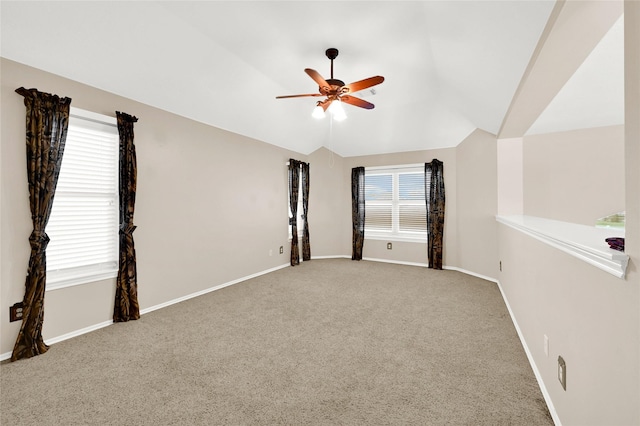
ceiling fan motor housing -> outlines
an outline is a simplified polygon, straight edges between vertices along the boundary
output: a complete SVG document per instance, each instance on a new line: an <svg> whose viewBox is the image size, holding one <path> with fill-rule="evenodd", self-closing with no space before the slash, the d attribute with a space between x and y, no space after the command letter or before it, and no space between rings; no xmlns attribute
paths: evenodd
<svg viewBox="0 0 640 426"><path fill-rule="evenodd" d="M335 59L338 55L339 52L338 49L334 48L330 48L326 50L326 56L331 60Z"/></svg>

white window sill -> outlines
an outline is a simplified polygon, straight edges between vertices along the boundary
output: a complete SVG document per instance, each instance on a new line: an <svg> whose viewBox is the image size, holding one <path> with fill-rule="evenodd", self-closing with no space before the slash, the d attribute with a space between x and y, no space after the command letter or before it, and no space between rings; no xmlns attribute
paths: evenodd
<svg viewBox="0 0 640 426"><path fill-rule="evenodd" d="M47 278L45 291L52 291L79 285L105 280L117 278L118 270L109 268L105 270L99 271L92 270L86 271L67 271L47 272Z"/></svg>
<svg viewBox="0 0 640 426"><path fill-rule="evenodd" d="M496 216L497 221L561 250L619 278L624 278L629 256L622 252L610 248L605 239L611 237L624 237L624 229L603 228L522 215L514 215L512 216Z"/></svg>
<svg viewBox="0 0 640 426"><path fill-rule="evenodd" d="M382 234L376 234L370 235L365 231L364 240L374 240L394 242L400 242L423 243L427 243L427 236L406 236L395 234L390 234L386 235Z"/></svg>

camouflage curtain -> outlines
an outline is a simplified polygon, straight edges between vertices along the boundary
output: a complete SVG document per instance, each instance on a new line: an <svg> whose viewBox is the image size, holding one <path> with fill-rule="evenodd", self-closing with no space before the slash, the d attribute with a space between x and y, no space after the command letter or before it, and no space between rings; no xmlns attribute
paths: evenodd
<svg viewBox="0 0 640 426"><path fill-rule="evenodd" d="M365 171L364 167L357 167L352 169L352 178L351 182L352 196L352 260L361 260L362 258L364 239L365 215Z"/></svg>
<svg viewBox="0 0 640 426"><path fill-rule="evenodd" d="M11 357L12 361L31 357L47 352L48 346L43 342L42 331L44 312L44 301L46 282L46 249L49 239L45 231L50 215L62 161L67 134L71 99L20 87L16 92L24 97L24 103L26 107L26 153L29 197L33 228L29 239L31 250L27 272L23 302L23 317L21 327Z"/></svg>
<svg viewBox="0 0 640 426"><path fill-rule="evenodd" d="M443 236L445 212L445 189L443 175L443 163L435 158L431 163L425 163L425 192L427 221L428 243L428 268L442 270Z"/></svg>
<svg viewBox="0 0 640 426"><path fill-rule="evenodd" d="M116 112L119 137L119 206L120 210L119 229L119 268L116 283L116 290L113 322L123 322L140 318L137 290L137 280L136 257L134 244L133 233L136 228L133 223L135 203L137 172L136 152L134 142L134 124L138 118L121 112Z"/></svg>
<svg viewBox="0 0 640 426"><path fill-rule="evenodd" d="M299 182L300 162L291 158L289 161L289 202L292 215L289 219L289 224L291 227L292 238L291 243L291 249L290 262L291 266L299 265L299 247L298 242L297 219L298 196L299 190Z"/></svg>
<svg viewBox="0 0 640 426"><path fill-rule="evenodd" d="M302 162L300 164L301 169L302 185L303 216L303 226L302 249L303 262L311 259L311 254L309 233L308 216L309 187L309 164Z"/></svg>

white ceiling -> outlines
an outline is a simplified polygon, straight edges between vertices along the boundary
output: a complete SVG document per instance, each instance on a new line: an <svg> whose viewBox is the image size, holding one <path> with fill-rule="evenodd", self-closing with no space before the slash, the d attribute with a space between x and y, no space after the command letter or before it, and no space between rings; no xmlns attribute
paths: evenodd
<svg viewBox="0 0 640 426"><path fill-rule="evenodd" d="M503 1L240 1L18 2L1 1L1 56L208 124L308 155L323 145L344 157L455 146L476 128L497 133L555 3L554 1ZM316 92L318 87L303 71L311 67L329 79L330 63L324 52L331 46L341 51L334 63L334 77L348 83L376 75L385 76L385 82L360 96L377 106L372 111L345 105L348 119L339 123L310 117L316 98L274 99L279 95ZM534 126L539 133L558 125L545 123L543 115ZM559 99L555 108L565 108L569 100ZM588 73L579 87L594 80Z"/></svg>

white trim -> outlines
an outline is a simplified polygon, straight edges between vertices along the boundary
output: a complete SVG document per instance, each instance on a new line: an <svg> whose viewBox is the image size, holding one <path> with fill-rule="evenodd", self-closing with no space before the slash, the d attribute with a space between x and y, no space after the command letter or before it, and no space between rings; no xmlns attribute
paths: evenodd
<svg viewBox="0 0 640 426"><path fill-rule="evenodd" d="M113 320L109 320L80 329L58 336L48 339L44 342L48 345L52 345L60 342L66 340L100 329L108 326L113 324ZM11 358L13 352L8 352L0 355L0 362Z"/></svg>
<svg viewBox="0 0 640 426"><path fill-rule="evenodd" d="M90 326L77 330L55 337L46 340L45 344L50 345L55 344L65 340L85 334L108 326L113 324L113 320L109 320L101 323Z"/></svg>
<svg viewBox="0 0 640 426"><path fill-rule="evenodd" d="M497 284L523 347L547 405L555 424L561 426L561 424L548 392L542 379L539 371L535 363L502 288L498 280L456 267L443 266L443 270L452 270L493 282ZM157 305L140 310L140 314L144 314L196 297L200 296L219 289L281 269L288 267L290 264L285 264L267 270L200 291ZM112 320L104 322L49 339L48 338L46 344L54 344L113 324ZM363 258L363 260L412 266L428 267L428 264L424 263L407 262L373 258ZM351 257L347 255L331 255L329 256L313 256L311 260L318 259L330 259L341 258L350 259ZM0 362L11 358L12 352L8 352L0 355Z"/></svg>
<svg viewBox="0 0 640 426"><path fill-rule="evenodd" d="M561 426L561 422L554 406L550 395L546 387L544 382L526 342L505 294L499 281L496 281L497 284L509 313L513 324L524 349L539 386L546 403L551 416L556 426Z"/></svg>
<svg viewBox="0 0 640 426"><path fill-rule="evenodd" d="M397 264L411 266L428 267L428 263L420 263L410 262L400 261L385 259L371 258L367 258L363 257L363 260L370 261Z"/></svg>
<svg viewBox="0 0 640 426"><path fill-rule="evenodd" d="M118 118L78 108L71 106L70 109L70 116L72 116L83 119L100 123L112 126L117 127L117 119Z"/></svg>
<svg viewBox="0 0 640 426"><path fill-rule="evenodd" d="M57 290L90 283L117 278L118 271L117 267L115 270L111 270L100 273L92 273L80 274L76 276L54 279L50 279L48 275L45 288L45 292L53 291ZM49 271L47 275L52 274Z"/></svg>
<svg viewBox="0 0 640 426"><path fill-rule="evenodd" d="M513 324L524 349L548 408L554 422L557 426L561 426L560 420L554 406L529 349L503 290L498 280L460 268L447 266L443 266L443 270L452 270L493 282L497 284L509 313ZM192 298L197 297L222 288L281 269L288 267L289 263L216 286L154 306L141 310L140 314L145 314ZM54 344L113 324L112 320L104 322L49 339L48 338L46 344ZM363 260L412 266L428 267L428 264L424 263L406 262L373 258L363 258ZM311 260L318 259L332 259L341 258L350 259L351 257L347 255L330 255L328 256L313 256ZM11 358L12 352L8 352L0 355L0 362Z"/></svg>
<svg viewBox="0 0 640 426"><path fill-rule="evenodd" d="M150 307L140 310L141 315L202 295L217 290L278 270L290 266L289 264L285 264L253 274L216 286L200 291ZM45 344L54 344L108 326L113 324L113 320L109 320L58 336L46 340ZM0 361L6 360L11 358L12 352L8 352L0 355Z"/></svg>
<svg viewBox="0 0 640 426"><path fill-rule="evenodd" d="M376 171L380 170L381 171L395 169L405 169L418 168L422 168L422 171L424 171L425 163L417 163L413 164L406 164L387 166L374 166L370 167L370 166L365 167L365 171L369 170L370 171Z"/></svg>
<svg viewBox="0 0 640 426"><path fill-rule="evenodd" d="M558 249L609 273L619 278L624 278L629 257L622 252L610 249L604 239L610 237L624 237L624 230L606 228L602 228L523 215L503 216L498 215L495 220Z"/></svg>
<svg viewBox="0 0 640 426"><path fill-rule="evenodd" d="M331 255L327 256L313 256L312 255L311 260L322 259L333 259L340 258L351 259L351 256L345 255Z"/></svg>
<svg viewBox="0 0 640 426"><path fill-rule="evenodd" d="M141 315L190 299L215 291L241 282L290 266L290 264L286 264L253 274L225 283L187 295L144 309L140 311Z"/></svg>
<svg viewBox="0 0 640 426"><path fill-rule="evenodd" d="M420 235L415 237L399 234L393 234L389 233L386 235L382 233L378 233L370 230L365 232L364 240L369 240L386 241L399 242L406 242L423 244L427 245L427 235Z"/></svg>
<svg viewBox="0 0 640 426"><path fill-rule="evenodd" d="M451 270L463 273L467 275L473 276L478 278L498 284L498 280L496 278L492 278L484 275L475 273L464 269L462 268L446 266L443 266L443 269L447 270Z"/></svg>

